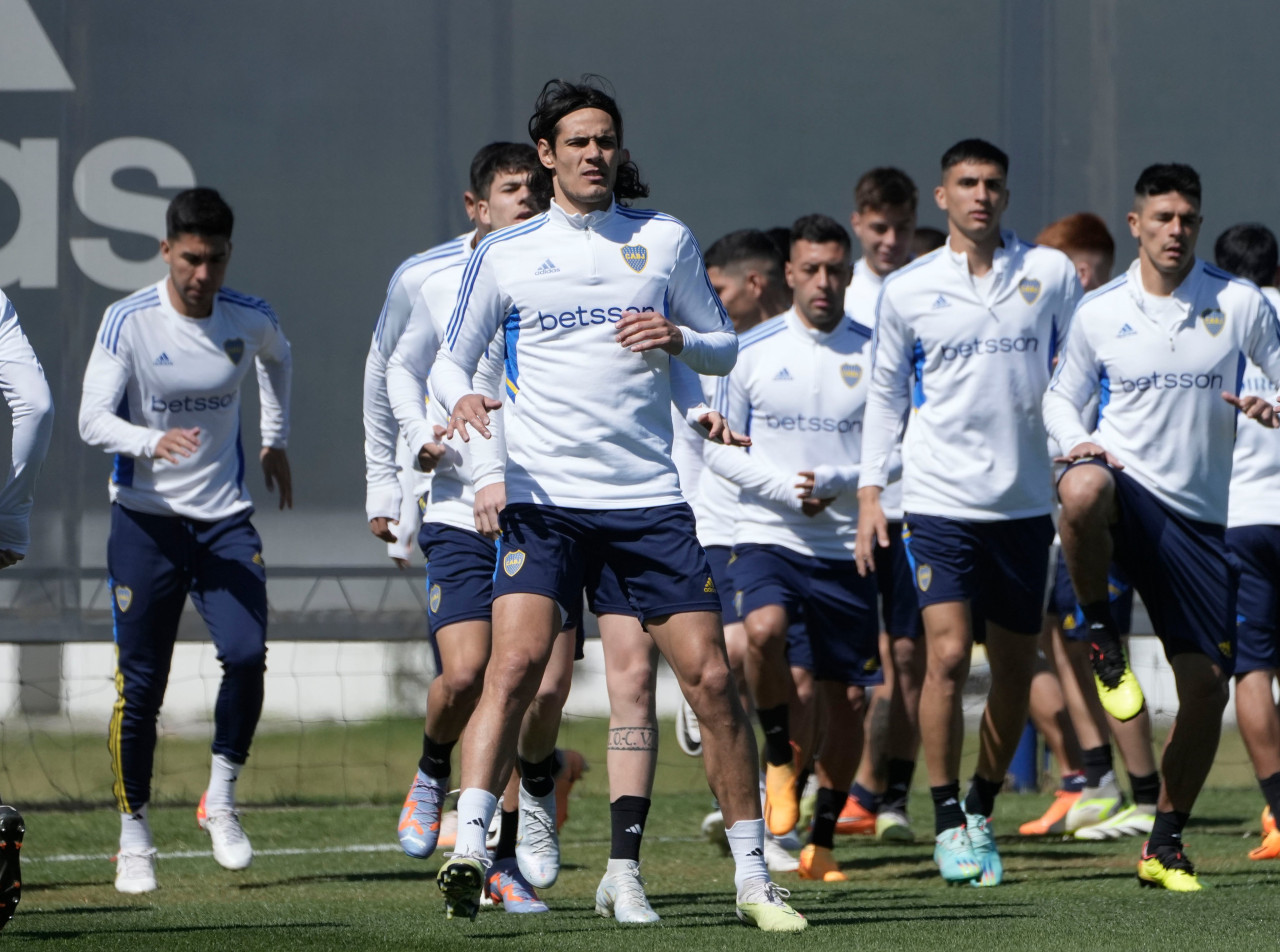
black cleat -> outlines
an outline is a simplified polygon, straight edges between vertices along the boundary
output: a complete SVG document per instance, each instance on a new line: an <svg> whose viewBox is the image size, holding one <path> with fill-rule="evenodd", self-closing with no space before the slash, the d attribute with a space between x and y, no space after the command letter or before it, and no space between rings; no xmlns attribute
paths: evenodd
<svg viewBox="0 0 1280 952"><path fill-rule="evenodd" d="M14 915L21 898L20 854L26 827L21 814L12 806L0 805L0 930Z"/></svg>

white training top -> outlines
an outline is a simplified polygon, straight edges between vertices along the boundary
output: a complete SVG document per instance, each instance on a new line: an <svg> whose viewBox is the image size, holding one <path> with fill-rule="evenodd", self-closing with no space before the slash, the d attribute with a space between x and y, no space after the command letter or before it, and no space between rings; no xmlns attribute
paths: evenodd
<svg viewBox="0 0 1280 952"><path fill-rule="evenodd" d="M1256 425L1242 419L1238 421L1229 496L1227 526L1232 527L1247 525L1280 525L1280 431ZM1280 378L1264 374L1255 362L1248 360L1240 391L1241 396L1259 396L1270 401L1280 387ZM1262 291L1276 311L1280 311L1280 292L1274 287L1262 287Z"/></svg>
<svg viewBox="0 0 1280 952"><path fill-rule="evenodd" d="M411 490L423 480L421 472L414 477L403 470L397 459L397 426L386 394L386 366L408 321L411 309L423 282L430 274L454 261L464 261L471 254L473 231L406 259L396 270L387 288L386 298L373 333L364 373L363 410L365 437L366 484L366 516L370 521L378 516L396 520L401 514L401 499L407 488L400 484L400 474L404 473Z"/></svg>
<svg viewBox="0 0 1280 952"><path fill-rule="evenodd" d="M1173 510L1192 519L1225 525L1238 412L1220 396L1223 391L1238 393L1248 356L1270 380L1280 379L1280 329L1274 308L1254 285L1197 259L1186 279L1170 298L1158 299L1144 291L1136 259L1126 273L1085 297L1076 312L1064 353L1044 400L1045 423L1063 450L1094 441L1117 458L1127 473ZM1094 393L1101 391L1097 427L1090 433L1081 417L1081 409ZM1240 427L1260 427L1252 421L1239 420Z"/></svg>
<svg viewBox="0 0 1280 952"><path fill-rule="evenodd" d="M952 251L949 243L886 278L878 310L873 377L865 415L862 485L886 486L895 440L909 406L916 407L902 443L905 512L973 521L997 521L1049 514L1052 506L1051 465L1040 407L1053 359L1081 292L1074 267L1063 252L1026 243L1004 230L989 282L974 282L966 256Z"/></svg>
<svg viewBox="0 0 1280 952"><path fill-rule="evenodd" d="M285 447L289 431L290 347L271 308L263 300L223 287L217 294L210 317L198 319L181 316L171 305L166 278L107 308L85 371L79 425L82 440L117 456L110 484L110 500L136 511L214 522L252 507L244 482L245 460L240 438L240 386L251 364L256 365L261 407L260 429L264 447ZM156 445L168 429L199 427L199 449L176 464L152 458Z"/></svg>
<svg viewBox="0 0 1280 952"><path fill-rule="evenodd" d="M728 378L727 418L731 427L752 437L752 446L744 453L725 447L725 453L709 454L713 465L727 455L747 456L775 473L774 486L763 490L749 478L741 481L734 542L779 545L803 554L828 559L851 559L857 525L856 493L862 434L862 420L868 389L872 332L847 317L828 334L806 326L794 308L746 332L741 339L738 363ZM812 517L803 514L797 485L801 470L815 473L814 497L834 500L823 511Z"/></svg>
<svg viewBox="0 0 1280 952"><path fill-rule="evenodd" d="M51 392L40 364L20 325L16 309L4 293L0 290L0 386L10 410L13 428L10 472L0 494L0 548L25 555L30 542L29 521L36 481L50 442L53 424L53 406Z"/></svg>
<svg viewBox="0 0 1280 952"><path fill-rule="evenodd" d="M553 201L547 213L484 238L467 265L459 298L432 375L432 387L451 411L461 397L476 390L471 378L496 331L504 329L508 500L574 508L625 509L678 503L683 500L672 456L672 366L679 361L695 373L724 374L731 370L738 346L735 333L707 278L700 250L689 229L669 215L617 206L585 215L569 214ZM634 353L615 342L615 325L626 311L661 313L682 328L684 348L675 362L662 350Z"/></svg>

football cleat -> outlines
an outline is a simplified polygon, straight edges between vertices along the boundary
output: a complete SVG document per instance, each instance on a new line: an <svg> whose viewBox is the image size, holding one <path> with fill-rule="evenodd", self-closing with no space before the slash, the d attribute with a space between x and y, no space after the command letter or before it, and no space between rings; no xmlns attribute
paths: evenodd
<svg viewBox="0 0 1280 952"><path fill-rule="evenodd" d="M1280 831L1274 830L1264 835L1261 845L1250 851L1249 856L1250 860L1276 859L1280 858Z"/></svg>
<svg viewBox="0 0 1280 952"><path fill-rule="evenodd" d="M479 909L481 896L486 884L487 857L465 854L449 854L436 876L437 885L445 900L446 919L464 917L474 921Z"/></svg>
<svg viewBox="0 0 1280 952"><path fill-rule="evenodd" d="M21 815L13 806L0 805L0 930L12 919L21 900L21 884L20 855L26 826Z"/></svg>
<svg viewBox="0 0 1280 952"><path fill-rule="evenodd" d="M447 778L430 778L419 769L403 804L397 831L398 840L405 854L413 858L422 859L428 858L437 847L440 835L442 806L448 791Z"/></svg>
<svg viewBox="0 0 1280 952"><path fill-rule="evenodd" d="M837 834L850 835L874 835L876 831L876 814L865 809L851 794L846 800L845 804L836 822L835 830Z"/></svg>
<svg viewBox="0 0 1280 952"><path fill-rule="evenodd" d="M485 880L485 894L493 904L500 904L505 912L513 914L534 914L548 912L549 908L537 895L534 889L522 875L514 858L507 858L494 863L489 870Z"/></svg>
<svg viewBox="0 0 1280 952"><path fill-rule="evenodd" d="M878 840L883 842L904 843L913 843L915 839L907 813L903 810L881 810L876 816L875 827L875 834Z"/></svg>
<svg viewBox="0 0 1280 952"><path fill-rule="evenodd" d="M542 797L536 797L528 793L522 784L519 791L519 829L516 850L516 857L521 871L530 883L537 888L551 887L557 880L560 868L560 853L557 830L555 825L556 805L554 792Z"/></svg>
<svg viewBox="0 0 1280 952"><path fill-rule="evenodd" d="M766 833L764 840L764 856L767 869L771 872L794 872L799 868L800 864L799 860L791 855L780 840Z"/></svg>
<svg viewBox="0 0 1280 952"><path fill-rule="evenodd" d="M1089 655L1100 702L1106 712L1120 721L1128 721L1142 711L1145 702L1141 687L1129 664L1122 645L1113 637L1095 638L1091 643Z"/></svg>
<svg viewBox="0 0 1280 952"><path fill-rule="evenodd" d="M560 750L561 766L555 777L556 825L557 832L569 819L569 799L572 788L591 767L580 752L566 749Z"/></svg>
<svg viewBox="0 0 1280 952"><path fill-rule="evenodd" d="M206 807L207 790L199 802L196 815L198 826L210 835L214 859L224 868L232 871L246 869L252 863L253 853L251 843L240 822L238 813L231 809L210 814Z"/></svg>
<svg viewBox="0 0 1280 952"><path fill-rule="evenodd" d="M784 836L796 827L799 817L799 805L796 788L797 771L793 760L781 765L767 764L765 779L766 797L763 811L767 829L776 836Z"/></svg>
<svg viewBox="0 0 1280 952"><path fill-rule="evenodd" d="M158 888L156 876L156 866L157 850L152 848L138 851L120 851L116 857L116 867L115 887L118 892L129 894L139 894L154 891Z"/></svg>
<svg viewBox="0 0 1280 952"><path fill-rule="evenodd" d="M973 881L973 885L984 887L999 885L1003 879L1003 865L996 846L990 818L975 814L966 814L966 826L972 850L981 867L981 874Z"/></svg>
<svg viewBox="0 0 1280 952"><path fill-rule="evenodd" d="M1018 829L1021 836L1040 836L1067 832L1066 819L1069 811L1080 797L1080 791L1067 791L1059 789L1055 793L1054 799L1046 811L1040 818L1023 823Z"/></svg>
<svg viewBox="0 0 1280 952"><path fill-rule="evenodd" d="M1153 830L1156 808L1154 804L1127 805L1110 817L1096 824L1079 829L1074 832L1075 839L1093 841L1115 839L1127 836L1140 836L1149 837Z"/></svg>
<svg viewBox="0 0 1280 952"><path fill-rule="evenodd" d="M938 866L943 879L948 882L966 882L974 880L982 875L983 868L973 849L966 826L958 826L945 830L935 837L934 861Z"/></svg>
<svg viewBox="0 0 1280 952"><path fill-rule="evenodd" d="M840 882L847 881L847 877L839 868L830 848L809 843L801 850L798 866L798 874L800 879L828 882Z"/></svg>
<svg viewBox="0 0 1280 952"><path fill-rule="evenodd" d="M1203 887L1195 873L1193 865L1182 850L1173 846L1161 846L1152 851L1148 851L1148 845L1145 841L1137 870L1137 874L1141 886L1154 888L1161 887L1172 891L1183 892L1200 891Z"/></svg>
<svg viewBox="0 0 1280 952"><path fill-rule="evenodd" d="M1277 829L1277 824L1269 805L1262 810L1261 821L1263 835L1273 832Z"/></svg>
<svg viewBox="0 0 1280 952"><path fill-rule="evenodd" d="M702 753L702 740L697 716L686 700L682 696L677 715L676 726L677 739L680 749L686 754L692 757L700 757Z"/></svg>
<svg viewBox="0 0 1280 952"><path fill-rule="evenodd" d="M790 892L767 880L757 879L744 884L737 897L736 914L741 921L767 932L800 932L808 926L804 916L795 910L785 901Z"/></svg>
<svg viewBox="0 0 1280 952"><path fill-rule="evenodd" d="M645 882L640 873L638 861L610 859L608 868L597 889L595 896L595 910L598 915L626 924L646 924L660 921L660 917L651 907L644 890Z"/></svg>
<svg viewBox="0 0 1280 952"><path fill-rule="evenodd" d="M1072 832L1097 825L1117 815L1125 805L1124 796L1118 785L1112 780L1098 787L1087 787L1080 791L1078 798L1070 806L1065 819L1065 832ZM1080 837L1084 838L1108 838L1106 837Z"/></svg>

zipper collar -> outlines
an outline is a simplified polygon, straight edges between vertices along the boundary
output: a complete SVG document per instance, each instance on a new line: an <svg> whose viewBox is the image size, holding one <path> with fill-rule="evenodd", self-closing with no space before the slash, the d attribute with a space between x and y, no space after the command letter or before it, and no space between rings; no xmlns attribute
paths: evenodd
<svg viewBox="0 0 1280 952"><path fill-rule="evenodd" d="M616 214L616 200L611 200L609 208L584 214L570 212L565 209L553 198L548 209L548 217L552 221L579 231L588 229L599 230L601 226Z"/></svg>

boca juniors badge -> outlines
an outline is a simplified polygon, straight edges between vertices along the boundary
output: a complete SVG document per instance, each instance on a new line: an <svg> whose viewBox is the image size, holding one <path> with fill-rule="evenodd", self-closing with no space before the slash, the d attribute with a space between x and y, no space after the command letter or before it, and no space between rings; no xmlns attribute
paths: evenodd
<svg viewBox="0 0 1280 952"><path fill-rule="evenodd" d="M852 364L842 364L840 371L842 380L848 387L852 388L857 385L862 375L862 371L860 365Z"/></svg>
<svg viewBox="0 0 1280 952"><path fill-rule="evenodd" d="M224 341L223 347L225 352L233 364L238 364L244 355L245 345L243 340L239 338L233 338Z"/></svg>
<svg viewBox="0 0 1280 952"><path fill-rule="evenodd" d="M128 611L132 602L133 594L132 589L126 586L117 585L114 592L117 605L120 611L124 613Z"/></svg>
<svg viewBox="0 0 1280 952"><path fill-rule="evenodd" d="M513 550L504 555L503 560L503 571L510 577L515 576L522 568L526 558L525 553L521 550Z"/></svg>
<svg viewBox="0 0 1280 952"><path fill-rule="evenodd" d="M626 245L621 248L621 253L625 262L631 269L637 273L642 272L647 264L647 250L645 246L641 245Z"/></svg>
<svg viewBox="0 0 1280 952"><path fill-rule="evenodd" d="M1200 317L1206 330L1214 337L1218 336L1225 326L1226 316L1224 312L1217 308L1209 308L1201 312Z"/></svg>
<svg viewBox="0 0 1280 952"><path fill-rule="evenodd" d="M1036 279L1027 278L1022 280L1019 284L1018 289L1025 302L1029 305L1035 302L1039 295L1041 290L1041 282Z"/></svg>
<svg viewBox="0 0 1280 952"><path fill-rule="evenodd" d="M433 584L430 589L429 596L429 609L433 614L438 612L441 602L441 590L439 584Z"/></svg>
<svg viewBox="0 0 1280 952"><path fill-rule="evenodd" d="M932 574L931 565L923 564L917 567L916 577L918 588L922 591L928 591L932 580Z"/></svg>

